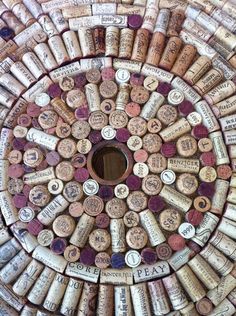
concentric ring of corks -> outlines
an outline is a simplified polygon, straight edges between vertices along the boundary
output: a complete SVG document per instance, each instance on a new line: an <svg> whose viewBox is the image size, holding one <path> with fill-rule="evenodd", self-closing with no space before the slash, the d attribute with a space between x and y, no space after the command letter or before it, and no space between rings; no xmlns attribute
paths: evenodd
<svg viewBox="0 0 236 316"><path fill-rule="evenodd" d="M236 198L235 162L236 156L236 106L235 85L236 9L233 2L220 0L200 1L126 1L119 3L85 3L53 0L48 2L31 0L19 1L6 0L0 3L0 40L1 44L0 109L1 135L0 158L0 204L1 208L0 253L0 312L4 315L137 315L231 315L235 314L236 296L235 252ZM86 160L96 147L111 145L127 152L129 169L122 180L107 186L95 173L91 178L92 164L86 166ZM109 245L120 250L108 253Z"/></svg>

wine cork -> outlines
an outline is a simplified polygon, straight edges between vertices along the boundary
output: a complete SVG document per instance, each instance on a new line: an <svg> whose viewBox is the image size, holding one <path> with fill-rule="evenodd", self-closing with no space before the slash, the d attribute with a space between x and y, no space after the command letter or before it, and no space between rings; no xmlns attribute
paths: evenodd
<svg viewBox="0 0 236 316"><path fill-rule="evenodd" d="M0 189L1 191L6 190L9 182L8 183L9 179L8 173L9 165L9 161L5 160L0 160L0 174L1 172L0 181Z"/></svg>
<svg viewBox="0 0 236 316"><path fill-rule="evenodd" d="M235 312L235 308L233 304L226 298L216 307L215 307L209 315L212 316L217 316L220 312L222 316L230 316L234 314Z"/></svg>
<svg viewBox="0 0 236 316"><path fill-rule="evenodd" d="M112 251L116 253L117 252L122 252L126 251L125 231L125 227L123 219L111 219L110 223L110 227Z"/></svg>
<svg viewBox="0 0 236 316"><path fill-rule="evenodd" d="M229 237L218 230L217 230L213 236L210 240L210 243L223 253L233 260L235 260L236 254L236 242Z"/></svg>
<svg viewBox="0 0 236 316"><path fill-rule="evenodd" d="M42 210L37 216L38 220L43 224L46 225L46 226L51 224L57 215L57 214L61 213L68 207L69 203L63 196L59 194L54 199L50 201L50 203L46 206Z"/></svg>
<svg viewBox="0 0 236 316"><path fill-rule="evenodd" d="M15 238L13 238L11 239L2 245L1 244L0 251L0 268L1 268L15 256L16 256L19 251L21 250L21 246L20 245Z"/></svg>
<svg viewBox="0 0 236 316"><path fill-rule="evenodd" d="M60 65L65 62L68 61L69 61L69 57L67 53L66 49L62 40L60 36L58 35L56 35L48 39L48 44L53 54L58 65Z"/></svg>
<svg viewBox="0 0 236 316"><path fill-rule="evenodd" d="M216 158L216 165L228 164L230 163L226 147L224 143L223 137L221 132L219 131L208 134L213 144L213 151Z"/></svg>
<svg viewBox="0 0 236 316"><path fill-rule="evenodd" d="M194 106L197 112L198 113L200 114L203 124L207 128L209 132L213 132L219 129L220 129L219 123L218 122L211 108L207 103L206 101L198 101ZM193 113L192 111L191 115Z"/></svg>
<svg viewBox="0 0 236 316"><path fill-rule="evenodd" d="M160 93L153 91L150 96L149 100L144 105L140 114L140 116L147 120L149 120L152 118L154 118L156 113L160 107L163 103L164 102L164 98Z"/></svg>
<svg viewBox="0 0 236 316"><path fill-rule="evenodd" d="M221 70L217 69L212 69L206 73L200 80L198 80L194 86L195 90L201 95L203 95L210 91L213 88L222 81L223 77L223 73Z"/></svg>
<svg viewBox="0 0 236 316"><path fill-rule="evenodd" d="M216 37L217 41L230 51L234 50L236 46L235 41L236 43L236 36L232 33L225 27L223 26L219 26L215 32L214 36Z"/></svg>
<svg viewBox="0 0 236 316"><path fill-rule="evenodd" d="M167 32L167 36L169 37L174 36L178 36L178 35L182 28L182 24L185 18L185 14L183 10L179 9L177 9L172 11L168 26Z"/></svg>
<svg viewBox="0 0 236 316"><path fill-rule="evenodd" d="M220 280L219 276L216 273L207 262L207 261L202 258L199 254L196 254L194 258L189 261L188 264L192 270L198 278L204 285L208 290L212 290L213 289L219 284Z"/></svg>
<svg viewBox="0 0 236 316"><path fill-rule="evenodd" d="M92 217L84 213L80 218L78 223L70 239L70 243L78 247L84 247L86 243L94 225L95 219Z"/></svg>
<svg viewBox="0 0 236 316"><path fill-rule="evenodd" d="M120 34L119 55L118 53L118 56L119 58L123 58L130 59L132 54L133 43L134 39L134 30L127 28L121 29Z"/></svg>
<svg viewBox="0 0 236 316"><path fill-rule="evenodd" d="M90 29L82 27L83 28L79 28L78 32L79 40L83 57L87 57L95 55L95 47L94 42L92 29Z"/></svg>
<svg viewBox="0 0 236 316"><path fill-rule="evenodd" d="M127 286L116 286L114 287L115 303L115 316L133 316L133 311L131 301L130 288Z"/></svg>
<svg viewBox="0 0 236 316"><path fill-rule="evenodd" d="M72 315L76 312L78 303L81 295L83 286L83 282L79 280L76 280L72 278L70 278L66 289L62 303L60 309L60 311L63 315L68 316Z"/></svg>
<svg viewBox="0 0 236 316"><path fill-rule="evenodd" d="M62 34L62 38L66 49L71 60L72 60L76 58L82 57L82 54L79 42L75 32L71 30L70 30L68 31L67 31Z"/></svg>
<svg viewBox="0 0 236 316"><path fill-rule="evenodd" d="M68 23L64 17L61 10L59 9L53 9L55 10L50 10L49 15L52 20L53 24L55 25L58 32L60 33L67 30L69 28L69 24Z"/></svg>
<svg viewBox="0 0 236 316"><path fill-rule="evenodd" d="M227 201L231 203L234 203L235 205L236 201L235 197L236 189L236 188L232 187L230 187L228 194Z"/></svg>
<svg viewBox="0 0 236 316"><path fill-rule="evenodd" d="M228 259L218 250L213 246L210 244L208 244L200 253L203 257L214 269L217 273L223 276L225 276L229 273L230 273L233 268L233 263Z"/></svg>
<svg viewBox="0 0 236 316"><path fill-rule="evenodd" d="M27 253L22 249L19 253L15 256L1 269L0 274L0 279L4 284L8 284L14 281L22 272L29 263L31 260L31 259Z"/></svg>
<svg viewBox="0 0 236 316"><path fill-rule="evenodd" d="M94 31L93 35L94 39L94 43L95 47L96 55L101 55L105 54L105 29L103 28L95 28Z"/></svg>
<svg viewBox="0 0 236 316"><path fill-rule="evenodd" d="M236 225L234 221L224 217L221 220L221 221L218 228L220 232L221 232L234 239L235 237L235 229Z"/></svg>
<svg viewBox="0 0 236 316"><path fill-rule="evenodd" d="M35 307L31 306L25 305L23 309L22 308L21 316L35 316L37 312L37 309Z"/></svg>
<svg viewBox="0 0 236 316"><path fill-rule="evenodd" d="M218 179L217 179L215 183L215 193L213 196L212 201L211 212L215 213L216 214L222 214L224 206L227 196L227 194L229 186L229 182L224 180Z"/></svg>
<svg viewBox="0 0 236 316"><path fill-rule="evenodd" d="M206 294L206 293L200 282L199 282L197 278L192 271L187 265L185 265L176 272L177 276L186 292L187 292L193 302L196 302L203 298Z"/></svg>
<svg viewBox="0 0 236 316"><path fill-rule="evenodd" d="M39 263L35 260L33 259L14 284L12 290L13 288L14 293L15 293L20 296L25 296L33 284L36 280L38 276L42 270L43 269L43 265Z"/></svg>
<svg viewBox="0 0 236 316"><path fill-rule="evenodd" d="M113 301L114 293L114 289L113 285L109 285L101 284L99 285L98 298L98 304L96 314L100 316L104 315L104 310L106 314L106 315L111 316L113 315L114 304Z"/></svg>
<svg viewBox="0 0 236 316"><path fill-rule="evenodd" d="M170 308L167 296L165 292L163 284L161 280L158 280L154 281L148 282L148 287L151 299L152 306L154 314L157 315L166 314L170 312Z"/></svg>
<svg viewBox="0 0 236 316"><path fill-rule="evenodd" d="M22 247L23 248L29 253L33 251L38 245L38 243L36 237L31 234L27 229L27 228L31 226L29 224L25 222L18 221L11 226L11 230L16 239L19 241Z"/></svg>
<svg viewBox="0 0 236 316"><path fill-rule="evenodd" d="M22 62L15 62L10 68L11 73L26 87L28 88L29 86L33 84L36 80L29 70L26 68Z"/></svg>
<svg viewBox="0 0 236 316"><path fill-rule="evenodd" d="M116 109L119 110L124 110L126 105L128 102L129 101L130 85L126 84L127 83L123 83L121 84L120 84L118 93L116 99Z"/></svg>
<svg viewBox="0 0 236 316"><path fill-rule="evenodd" d="M171 67L171 72L178 76L182 77L188 69L194 58L196 54L196 48L193 46L188 44L184 46L177 58L172 68Z"/></svg>
<svg viewBox="0 0 236 316"><path fill-rule="evenodd" d="M176 276L176 274L173 274L169 276L162 279L162 281L169 297L171 303L174 310L179 310L187 306L188 305L188 301L184 293L183 289L180 284Z"/></svg>
<svg viewBox="0 0 236 316"><path fill-rule="evenodd" d="M7 304L7 302L5 302L5 301L1 299L0 302L0 308L1 312L5 314L7 316L18 316L19 314L14 308Z"/></svg>
<svg viewBox="0 0 236 316"><path fill-rule="evenodd" d="M208 57L204 56L200 56L187 71L184 75L183 78L184 79L190 84L193 85L208 71L211 66L211 61Z"/></svg>
<svg viewBox="0 0 236 316"><path fill-rule="evenodd" d="M39 22L43 30L46 34L48 38L50 38L56 35L58 35L58 31L57 31L56 27L49 16L45 14L43 14L38 18L38 22Z"/></svg>
<svg viewBox="0 0 236 316"><path fill-rule="evenodd" d="M78 307L77 316L82 316L86 315L88 316L92 316L95 314L96 310L96 304L98 292L98 285L96 284L85 282L84 285L81 297L80 298Z"/></svg>
<svg viewBox="0 0 236 316"><path fill-rule="evenodd" d="M20 22L14 14L13 12L9 11L5 12L1 15L2 20L6 23L9 28L14 30L15 35L19 34L20 32L24 30L25 26Z"/></svg>
<svg viewBox="0 0 236 316"><path fill-rule="evenodd" d="M236 285L236 280L231 274L227 274L229 275L222 277L219 284L213 289L209 291L208 290L207 296L212 302L215 306L218 306L226 297L235 287Z"/></svg>
<svg viewBox="0 0 236 316"><path fill-rule="evenodd" d="M52 52L50 50L48 45L44 43L40 43L34 47L34 51L39 59L40 61L44 66L47 71L51 71L53 69L57 67L57 63L53 56Z"/></svg>
<svg viewBox="0 0 236 316"><path fill-rule="evenodd" d="M206 42L211 38L212 34L204 27L203 27L197 23L192 19L191 18L187 18L184 21L183 25L182 23L182 28L186 30L194 35L198 37Z"/></svg>
<svg viewBox="0 0 236 316"><path fill-rule="evenodd" d="M236 221L236 208L234 204L230 203L226 203L225 211L224 213L224 217L225 217L234 221ZM232 181L232 178L231 179Z"/></svg>
<svg viewBox="0 0 236 316"><path fill-rule="evenodd" d="M43 307L48 310L53 312L57 310L61 302L67 286L69 280L68 277L64 277L64 276L58 273L54 276L53 282L52 282L46 297L43 304Z"/></svg>
<svg viewBox="0 0 236 316"><path fill-rule="evenodd" d="M153 214L150 210L146 210L139 213L141 224L148 234L149 240L152 246L156 246L164 242L166 239L161 230Z"/></svg>
<svg viewBox="0 0 236 316"><path fill-rule="evenodd" d="M119 51L119 28L114 26L109 26L106 28L106 32L105 43L106 43L105 50L105 56L107 56L118 57Z"/></svg>
<svg viewBox="0 0 236 316"><path fill-rule="evenodd" d="M160 67L168 71L170 71L175 62L176 59L180 50L182 44L182 40L179 37L173 36L168 41L161 58L160 60L159 67Z"/></svg>
<svg viewBox="0 0 236 316"><path fill-rule="evenodd" d="M4 191L0 192L0 203L1 211L7 225L9 225L15 223L18 219L17 209L16 208L13 203L12 197L9 193L8 191Z"/></svg>
<svg viewBox="0 0 236 316"><path fill-rule="evenodd" d="M164 35L166 35L166 32L168 27L170 15L170 10L163 8L164 9L160 9L157 17L155 26L154 30L154 34L155 32L159 32L163 34Z"/></svg>
<svg viewBox="0 0 236 316"><path fill-rule="evenodd" d="M37 80L38 79L43 75L46 74L46 70L41 62L37 56L32 52L27 52L22 56L22 60L25 65Z"/></svg>
<svg viewBox="0 0 236 316"><path fill-rule="evenodd" d="M97 85L90 83L85 86L85 92L89 108L90 112L94 112L95 111L100 110L100 97L98 87Z"/></svg>
<svg viewBox="0 0 236 316"><path fill-rule="evenodd" d="M144 62L145 60L148 47L149 39L149 31L145 29L140 28L137 32L134 41L132 53L131 60L139 61L140 62Z"/></svg>
<svg viewBox="0 0 236 316"><path fill-rule="evenodd" d="M213 109L214 112L217 117L221 117L226 115L229 114L233 114L236 109L236 97L234 96L230 96L232 97L226 98L224 100L218 103L214 104Z"/></svg>
<svg viewBox="0 0 236 316"><path fill-rule="evenodd" d="M203 219L199 226L197 227L195 236L191 239L198 244L203 247L206 243L208 239L209 239L211 234L214 230L219 220L219 218L215 215L209 212L206 212L204 215Z"/></svg>
<svg viewBox="0 0 236 316"><path fill-rule="evenodd" d="M25 91L25 89L24 85L23 85L10 74L8 73L4 73L6 74L1 75L0 80L0 84L5 88L11 93L15 96L18 97Z"/></svg>
<svg viewBox="0 0 236 316"><path fill-rule="evenodd" d="M138 316L151 316L151 310L148 296L148 292L147 288L146 283L141 283L134 285L130 286L130 288L132 299L134 310L135 315Z"/></svg>
<svg viewBox="0 0 236 316"><path fill-rule="evenodd" d="M192 202L189 198L178 192L174 189L166 185L164 185L159 195L163 198L166 202L179 210L186 212L189 210L192 204Z"/></svg>

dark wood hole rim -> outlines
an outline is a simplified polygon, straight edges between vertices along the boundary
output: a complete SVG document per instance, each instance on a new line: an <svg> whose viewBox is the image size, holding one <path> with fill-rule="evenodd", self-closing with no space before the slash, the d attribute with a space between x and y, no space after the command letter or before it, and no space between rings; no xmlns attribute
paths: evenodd
<svg viewBox="0 0 236 316"><path fill-rule="evenodd" d="M93 146L88 155L87 162L87 168L91 177L95 180L100 184L105 185L109 185L113 186L118 184L122 182L129 176L132 171L133 167L133 159L131 151L130 151L126 145L117 141L112 141L106 140L108 141L103 141ZM109 180L103 179L98 176L94 170L92 163L93 156L99 149L106 148L104 147L114 148L118 150L125 156L127 165L125 171L122 176L117 179L113 180Z"/></svg>

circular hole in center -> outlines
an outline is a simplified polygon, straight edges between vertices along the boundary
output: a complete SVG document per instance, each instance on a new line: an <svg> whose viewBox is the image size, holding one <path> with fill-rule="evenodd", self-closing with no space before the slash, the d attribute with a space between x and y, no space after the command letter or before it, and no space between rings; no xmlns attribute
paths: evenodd
<svg viewBox="0 0 236 316"><path fill-rule="evenodd" d="M92 159L92 164L94 172L96 173L99 178L106 180L116 180L123 176L127 168L127 161L126 157L119 149L112 147L103 147L95 152Z"/></svg>

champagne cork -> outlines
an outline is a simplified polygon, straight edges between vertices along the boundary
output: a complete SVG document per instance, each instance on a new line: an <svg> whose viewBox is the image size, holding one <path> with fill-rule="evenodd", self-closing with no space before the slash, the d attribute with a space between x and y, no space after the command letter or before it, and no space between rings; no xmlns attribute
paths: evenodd
<svg viewBox="0 0 236 316"><path fill-rule="evenodd" d="M227 151L223 138L222 133L219 131L208 134L213 144L213 151L216 158L216 165L228 164L230 163Z"/></svg>
<svg viewBox="0 0 236 316"><path fill-rule="evenodd" d="M223 276L225 276L229 273L230 273L233 268L233 263L228 259L218 250L213 246L210 244L208 244L200 253L203 257L212 267L217 273Z"/></svg>
<svg viewBox="0 0 236 316"><path fill-rule="evenodd" d="M182 24L185 18L185 13L184 11L180 9L176 9L171 12L171 16L169 22L167 32L167 36L169 37L174 36L178 36L178 35L182 28Z"/></svg>
<svg viewBox="0 0 236 316"><path fill-rule="evenodd" d="M63 315L68 316L75 314L77 307L82 291L83 286L83 282L79 280L76 280L72 278L70 278L66 289L62 303L60 309L60 311Z"/></svg>
<svg viewBox="0 0 236 316"><path fill-rule="evenodd" d="M19 253L15 256L1 269L0 274L0 279L4 284L8 284L14 281L22 272L29 263L31 260L31 259L27 253L22 249Z"/></svg>
<svg viewBox="0 0 236 316"><path fill-rule="evenodd" d="M214 246L225 255L233 260L235 260L236 256L236 242L232 239L218 230L217 230L213 236L210 240L210 243Z"/></svg>
<svg viewBox="0 0 236 316"><path fill-rule="evenodd" d="M116 110L125 110L125 106L128 104L130 92L130 85L125 83L121 83L119 86L119 90L116 99Z"/></svg>
<svg viewBox="0 0 236 316"><path fill-rule="evenodd" d="M202 258L199 254L196 254L194 258L189 261L188 264L189 265L191 269L208 290L212 290L213 289L219 284L220 280L219 276L216 273L207 262L207 261Z"/></svg>
<svg viewBox="0 0 236 316"><path fill-rule="evenodd" d="M216 179L215 186L215 192L212 199L211 212L217 214L222 214L227 196L227 194L229 186L229 182L224 180L218 179Z"/></svg>
<svg viewBox="0 0 236 316"><path fill-rule="evenodd" d="M104 310L107 316L111 316L113 315L114 303L113 296L114 298L114 289L113 285L109 285L101 284L99 285L98 298L98 304L96 312L96 315L100 316L104 316Z"/></svg>
<svg viewBox="0 0 236 316"><path fill-rule="evenodd" d="M177 58L172 68L171 67L171 72L178 76L182 77L188 69L192 62L196 54L196 48L192 45L188 45L188 44L184 46Z"/></svg>
<svg viewBox="0 0 236 316"><path fill-rule="evenodd" d="M134 39L134 30L127 28L121 29L120 34L119 55L118 53L118 56L119 58L123 58L130 59L132 54L133 43Z"/></svg>
<svg viewBox="0 0 236 316"><path fill-rule="evenodd" d="M158 280L154 281L148 282L148 287L151 299L152 307L154 314L157 315L166 314L170 312L170 308L167 295L166 296L165 290L163 284L161 280Z"/></svg>
<svg viewBox="0 0 236 316"><path fill-rule="evenodd" d="M229 275L222 277L219 284L213 289L209 291L208 290L207 296L212 302L215 306L218 306L227 296L236 286L236 280L231 274L227 274Z"/></svg>
<svg viewBox="0 0 236 316"><path fill-rule="evenodd" d="M123 219L113 219L113 217L110 221L110 227L112 251L116 253L117 252L125 252L126 250L125 231L125 227Z"/></svg>
<svg viewBox="0 0 236 316"><path fill-rule="evenodd" d="M203 298L206 294L206 293L200 282L199 282L197 278L192 271L187 265L185 265L176 272L177 276L186 292L187 292L193 302L196 302Z"/></svg>
<svg viewBox="0 0 236 316"><path fill-rule="evenodd" d="M134 310L135 315L138 316L150 316L152 315L149 301L148 292L146 283L141 283L134 285L130 286L131 293Z"/></svg>
<svg viewBox="0 0 236 316"><path fill-rule="evenodd" d="M159 195L169 204L182 211L187 212L191 206L192 204L192 203L191 199L190 199L177 191L171 187L164 185Z"/></svg>
<svg viewBox="0 0 236 316"><path fill-rule="evenodd" d="M140 28L137 32L135 37L133 47L131 59L136 61L143 62L145 61L147 51L149 42L149 31L145 29Z"/></svg>
<svg viewBox="0 0 236 316"><path fill-rule="evenodd" d="M182 45L182 41L179 37L173 36L168 41L161 58L160 61L159 66L164 69L168 71L170 71L175 62L176 59L179 53L180 49Z"/></svg>
<svg viewBox="0 0 236 316"><path fill-rule="evenodd" d="M20 296L25 296L33 284L36 280L38 276L42 270L43 269L43 265L39 263L35 260L33 259L14 284L12 290L13 288L14 293L15 293Z"/></svg>
<svg viewBox="0 0 236 316"><path fill-rule="evenodd" d="M221 221L218 227L219 231L234 239L235 239L235 234L236 236L235 232L236 222L234 222L234 221L224 217L221 220Z"/></svg>
<svg viewBox="0 0 236 316"><path fill-rule="evenodd" d="M153 214L150 210L146 210L139 213L140 219L141 224L148 234L149 240L152 246L156 246L164 242L166 239L161 230Z"/></svg>
<svg viewBox="0 0 236 316"><path fill-rule="evenodd" d="M193 85L208 71L211 66L211 61L208 57L204 56L200 56L187 71L184 75L183 79L185 79L189 84Z"/></svg>
<svg viewBox="0 0 236 316"><path fill-rule="evenodd" d="M53 54L58 65L62 65L61 64L70 60L63 42L60 36L58 35L56 35L48 39L48 44Z"/></svg>
<svg viewBox="0 0 236 316"><path fill-rule="evenodd" d="M43 304L43 307L48 310L52 312L56 311L58 308L61 302L67 286L69 279L68 277L64 277L64 276L58 273L55 276L53 281L50 287L46 297Z"/></svg>
<svg viewBox="0 0 236 316"><path fill-rule="evenodd" d="M129 286L116 286L114 287L115 303L115 316L133 316L133 311L131 301L130 289Z"/></svg>
<svg viewBox="0 0 236 316"><path fill-rule="evenodd" d="M106 29L105 44L106 42L105 51L105 56L107 56L118 57L119 51L119 28L114 26L108 26Z"/></svg>
<svg viewBox="0 0 236 316"><path fill-rule="evenodd" d="M24 85L23 85L10 74L8 73L4 73L6 74L1 75L0 80L0 84L5 88L11 93L15 96L18 97L25 91L25 89Z"/></svg>
<svg viewBox="0 0 236 316"><path fill-rule="evenodd" d="M202 222L198 226L196 230L196 235L191 239L198 244L203 247L206 243L208 239L209 239L211 234L214 230L219 220L219 218L215 215L209 212L206 212L204 215Z"/></svg>
<svg viewBox="0 0 236 316"><path fill-rule="evenodd" d="M46 70L41 62L37 56L32 52L27 52L22 56L22 60L25 65L33 75L36 79L38 79L45 74L46 74Z"/></svg>
<svg viewBox="0 0 236 316"><path fill-rule="evenodd" d="M173 274L169 276L162 279L162 281L169 297L171 303L174 310L177 311L187 306L188 305L188 301L185 295L184 291L179 282L176 276L176 274Z"/></svg>
<svg viewBox="0 0 236 316"><path fill-rule="evenodd" d="M163 52L164 50L165 40L165 36L162 32L158 31L158 32L153 33L148 50L146 59L146 63L154 66L158 66L160 60Z"/></svg>
<svg viewBox="0 0 236 316"><path fill-rule="evenodd" d="M78 223L70 239L70 243L78 247L84 247L93 228L95 222L95 218L88 215L84 213L80 218Z"/></svg>
<svg viewBox="0 0 236 316"><path fill-rule="evenodd" d="M47 71L51 71L53 69L57 67L57 63L53 56L52 52L50 51L49 46L45 43L40 43L34 47L34 51L39 59L41 63L42 63Z"/></svg>
<svg viewBox="0 0 236 316"><path fill-rule="evenodd" d="M85 316L83 315L90 316L94 316L94 315L96 311L96 304L98 292L98 285L96 284L85 282L84 285L81 297L80 298L78 307L77 316Z"/></svg>
<svg viewBox="0 0 236 316"><path fill-rule="evenodd" d="M196 83L194 86L195 90L201 95L203 95L210 91L213 88L222 81L223 77L223 73L221 70L217 69L213 69L209 71L198 81Z"/></svg>
<svg viewBox="0 0 236 316"><path fill-rule="evenodd" d="M78 32L79 40L83 57L95 56L95 47L94 42L92 29L85 28L81 27L83 28L79 28Z"/></svg>

